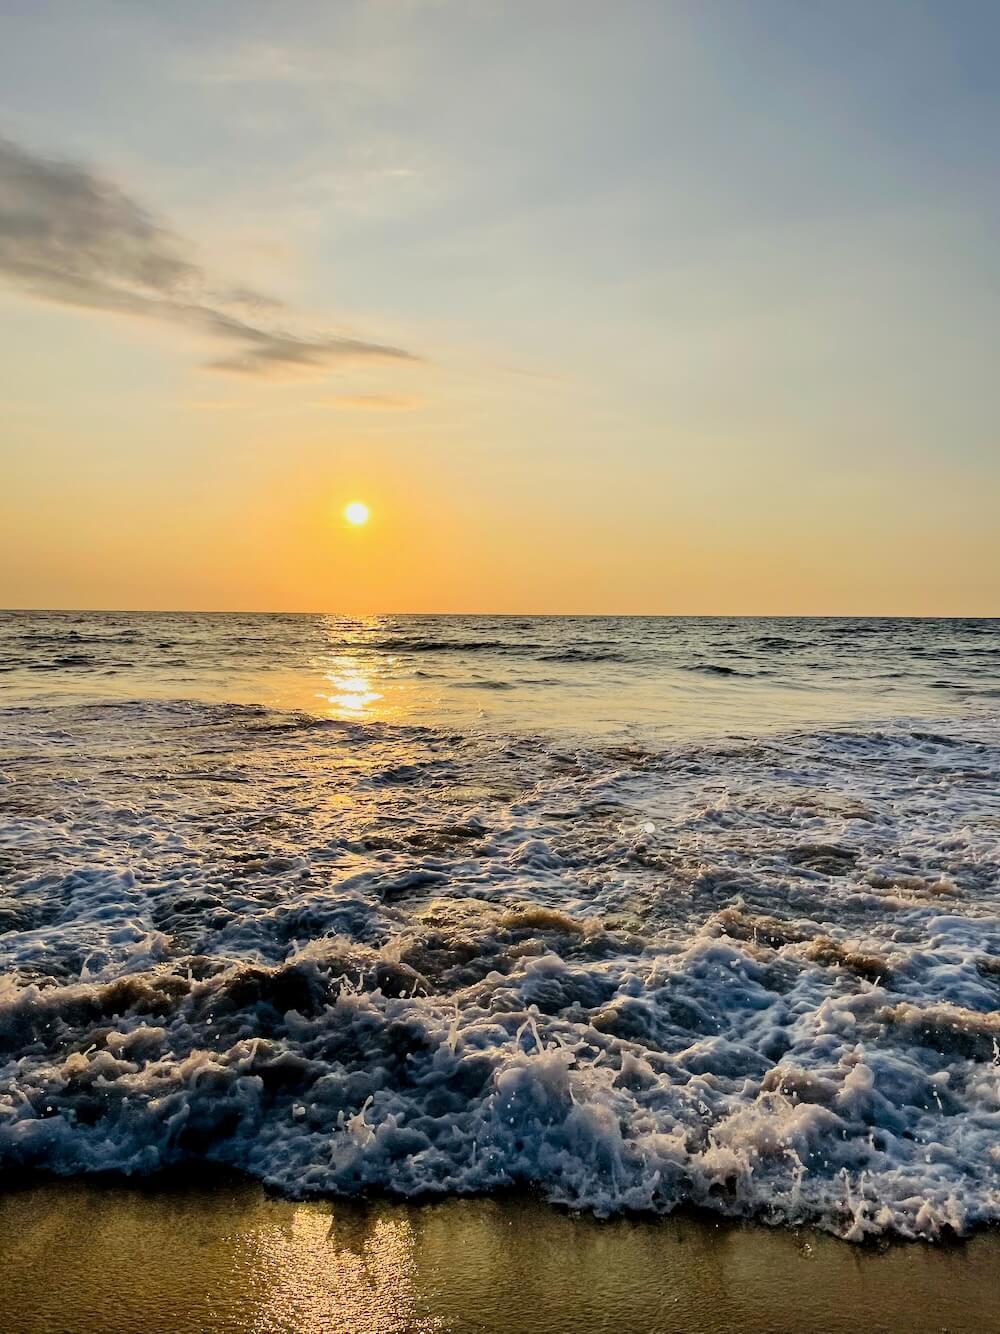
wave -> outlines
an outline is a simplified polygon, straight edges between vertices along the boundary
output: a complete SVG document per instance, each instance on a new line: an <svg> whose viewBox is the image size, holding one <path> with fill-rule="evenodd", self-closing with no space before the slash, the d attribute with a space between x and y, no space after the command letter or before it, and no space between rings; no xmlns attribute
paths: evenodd
<svg viewBox="0 0 1000 1334"><path fill-rule="evenodd" d="M636 654L625 651L609 649L576 648L572 647L562 650L537 654L537 660L545 662L580 663L594 663L613 662L621 663L637 661Z"/></svg>
<svg viewBox="0 0 1000 1334"><path fill-rule="evenodd" d="M499 640L439 640L394 638L379 641L373 645L380 650L404 653L491 653L507 656L530 657L542 662L591 663L637 661L639 656L633 651L573 646L561 649L547 649L545 645L534 642Z"/></svg>
<svg viewBox="0 0 1000 1334"><path fill-rule="evenodd" d="M603 748L518 734L482 737L427 728L337 723L250 706L141 701L4 711L3 857L7 892L0 904L0 1169L141 1173L199 1161L238 1166L290 1195L351 1194L376 1188L410 1197L531 1185L553 1201L602 1214L697 1205L722 1213L817 1225L853 1240L890 1233L932 1239L1000 1220L995 1164L1000 1003L1000 852L996 809L1000 748L996 726L953 719L944 733L912 725L792 733L741 743Z"/></svg>
<svg viewBox="0 0 1000 1334"><path fill-rule="evenodd" d="M108 660L86 653L60 653L41 660L29 657L22 657L7 661L3 669L10 671L21 671L29 673L40 672L56 672L62 669L88 667L116 669L123 664L109 662Z"/></svg>
<svg viewBox="0 0 1000 1334"><path fill-rule="evenodd" d="M814 640L795 640L778 636L760 636L750 640L750 646L756 649L771 651L784 651L807 650L817 647Z"/></svg>
<svg viewBox="0 0 1000 1334"><path fill-rule="evenodd" d="M855 1241L891 1229L907 1236L934 1237L995 1216L988 1154L994 1146L991 1061L1000 1031L1000 1016L949 1004L899 1001L871 975L891 973L887 960L814 939L788 922L727 918L709 924L680 953L636 965L627 940L555 910L464 908L444 901L399 952L326 935L277 964L219 962L185 955L114 978L12 989L0 1000L0 1044L20 1062L0 1130L0 1157L7 1165L67 1173L86 1171L152 1172L204 1159L245 1169L291 1195L351 1194L376 1187L402 1196L478 1192L531 1182L555 1202L604 1214L626 1210L665 1212L684 1204L789 1223L813 1222ZM296 923L356 931L367 905L349 899L296 914ZM851 1030L846 1042L823 1037L818 997L835 997L854 978L832 1012ZM410 874L405 892L444 881L440 874ZM148 959L156 942L135 941Z"/></svg>
<svg viewBox="0 0 1000 1334"><path fill-rule="evenodd" d="M515 689L517 683L507 680L484 678L471 678L467 680L448 683L451 689L468 689L477 690L482 689L496 691L507 691Z"/></svg>
<svg viewBox="0 0 1000 1334"><path fill-rule="evenodd" d="M683 670L727 677L751 678L766 674L762 671L750 672L721 664L711 663L693 663L689 664L682 664Z"/></svg>
<svg viewBox="0 0 1000 1334"><path fill-rule="evenodd" d="M501 640L445 640L417 639L401 637L373 641L372 646L385 651L418 653L501 652L505 650L524 651L527 646L513 645ZM345 643L344 647L355 647L349 643Z"/></svg>

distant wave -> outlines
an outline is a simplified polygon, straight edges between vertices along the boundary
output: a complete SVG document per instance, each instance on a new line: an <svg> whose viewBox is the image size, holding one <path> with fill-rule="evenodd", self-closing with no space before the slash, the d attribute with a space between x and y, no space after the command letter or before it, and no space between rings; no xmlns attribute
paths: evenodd
<svg viewBox="0 0 1000 1334"><path fill-rule="evenodd" d="M24 633L11 636L10 642L28 649L47 646L58 647L84 645L112 645L137 641L137 636L126 634L108 634L86 635L73 630L65 633L51 634L40 634Z"/></svg>
<svg viewBox="0 0 1000 1334"><path fill-rule="evenodd" d="M16 669L29 672L54 672L62 669L102 667L117 667L118 665L85 653L65 653L40 660L26 659L14 662L11 666Z"/></svg>
<svg viewBox="0 0 1000 1334"><path fill-rule="evenodd" d="M442 640L399 638L390 638L372 642L372 646L387 651L419 653L440 652L474 652L501 651L523 652L528 645L514 645L501 640Z"/></svg>
<svg viewBox="0 0 1000 1334"><path fill-rule="evenodd" d="M636 655L614 650L575 648L570 648L556 652L542 653L537 655L539 661L550 662L628 662L636 660Z"/></svg>
<svg viewBox="0 0 1000 1334"><path fill-rule="evenodd" d="M709 663L705 664L683 664L683 670L721 676L730 677L752 678L764 674L760 672L748 672L720 664Z"/></svg>
<svg viewBox="0 0 1000 1334"><path fill-rule="evenodd" d="M450 683L451 689L482 689L498 691L512 690L516 688L515 683L507 680L475 678Z"/></svg>
<svg viewBox="0 0 1000 1334"><path fill-rule="evenodd" d="M762 636L749 641L752 648L773 651L785 651L797 649L814 647L814 640L793 640L777 636Z"/></svg>
<svg viewBox="0 0 1000 1334"><path fill-rule="evenodd" d="M535 642L513 642L506 640L444 640L393 638L374 642L373 646L383 651L406 653L493 653L507 656L530 657L542 662L624 662L635 661L639 655L622 650L582 647L546 650L546 646Z"/></svg>

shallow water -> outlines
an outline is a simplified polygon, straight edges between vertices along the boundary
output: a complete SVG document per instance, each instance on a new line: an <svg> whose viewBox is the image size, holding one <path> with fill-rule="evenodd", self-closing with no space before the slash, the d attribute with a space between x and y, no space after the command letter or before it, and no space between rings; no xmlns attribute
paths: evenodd
<svg viewBox="0 0 1000 1334"><path fill-rule="evenodd" d="M995 702L998 622L624 621L401 618L353 624L321 618L10 615L0 620L5 685L0 718L0 1161L8 1168L146 1173L197 1161L238 1167L289 1194L452 1194L529 1184L548 1199L602 1214L696 1204L720 1213L815 1225L851 1239L892 1234L933 1238L1000 1218L1000 726Z"/></svg>
<svg viewBox="0 0 1000 1334"><path fill-rule="evenodd" d="M804 1329L833 1334L894 1334L906 1330L977 1334L1000 1329L996 1303L997 1236L982 1234L963 1246L895 1246L878 1252L843 1246L821 1234L713 1222L685 1215L648 1223L635 1218L602 1223L552 1210L526 1198L451 1200L434 1205L297 1203L271 1198L244 1182L142 1188L50 1183L0 1196L0 1280L4 1329L23 1334L134 1334L199 1334L206 1330L237 1334L348 1330L355 1334L570 1334L578 1332L683 1331L687 1334L800 1334Z"/></svg>

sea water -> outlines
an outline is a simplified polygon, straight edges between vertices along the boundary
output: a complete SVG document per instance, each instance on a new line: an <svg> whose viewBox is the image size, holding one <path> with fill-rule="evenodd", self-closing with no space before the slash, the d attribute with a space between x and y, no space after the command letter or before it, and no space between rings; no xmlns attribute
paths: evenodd
<svg viewBox="0 0 1000 1334"><path fill-rule="evenodd" d="M812 1222L853 1240L881 1232L932 1238L1000 1216L1000 621L962 620L244 616L21 612L0 614L0 1163L6 1169L145 1174L202 1161L238 1168L291 1195L469 1193L527 1184L552 1201L601 1214L692 1205L784 1223Z"/></svg>

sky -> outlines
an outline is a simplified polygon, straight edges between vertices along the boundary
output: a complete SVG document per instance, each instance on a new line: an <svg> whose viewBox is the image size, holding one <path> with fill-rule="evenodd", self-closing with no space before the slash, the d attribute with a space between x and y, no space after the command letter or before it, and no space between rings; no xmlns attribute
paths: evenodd
<svg viewBox="0 0 1000 1334"><path fill-rule="evenodd" d="M351 0L0 0L0 606L366 612L1000 615L1000 283L1000 7L991 0L889 0L808 4L794 0ZM341 511L355 499L370 506L367 525L347 525Z"/></svg>

